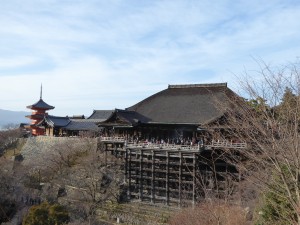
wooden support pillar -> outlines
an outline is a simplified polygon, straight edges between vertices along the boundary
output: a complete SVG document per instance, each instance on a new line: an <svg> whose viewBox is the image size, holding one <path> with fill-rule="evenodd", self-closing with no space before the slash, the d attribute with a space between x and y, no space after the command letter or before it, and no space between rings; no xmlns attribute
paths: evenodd
<svg viewBox="0 0 300 225"><path fill-rule="evenodd" d="M142 201L143 197L143 173L142 175L143 171L143 151L141 148L140 153L140 163L139 161L140 165L139 168L140 172L139 183L139 190L140 194L139 192L140 201Z"/></svg>
<svg viewBox="0 0 300 225"><path fill-rule="evenodd" d="M107 167L107 150L108 148L107 143L105 143L105 164Z"/></svg>
<svg viewBox="0 0 300 225"><path fill-rule="evenodd" d="M181 207L182 189L182 162L183 164L182 156L182 152L179 152L179 171L178 186L179 184L178 189L179 205L179 207Z"/></svg>
<svg viewBox="0 0 300 225"><path fill-rule="evenodd" d="M151 172L152 170L151 186L151 202L154 203L155 203L155 152L156 151L152 150L152 167Z"/></svg>
<svg viewBox="0 0 300 225"><path fill-rule="evenodd" d="M128 151L125 147L125 181L124 179L125 183L126 183L128 179L128 168L129 170L128 165Z"/></svg>
<svg viewBox="0 0 300 225"><path fill-rule="evenodd" d="M193 190L192 203L193 207L195 206L196 198L196 155L197 154L193 153Z"/></svg>
<svg viewBox="0 0 300 225"><path fill-rule="evenodd" d="M114 156L118 157L117 156L117 143L115 143L113 144L114 148Z"/></svg>
<svg viewBox="0 0 300 225"><path fill-rule="evenodd" d="M128 184L127 197L129 201L131 198L131 178L132 180L131 175L131 149L128 149L128 165L127 163L128 167L128 178L127 182L128 180Z"/></svg>
<svg viewBox="0 0 300 225"><path fill-rule="evenodd" d="M166 151L166 188L165 186L166 192L166 205L169 205L169 151Z"/></svg>

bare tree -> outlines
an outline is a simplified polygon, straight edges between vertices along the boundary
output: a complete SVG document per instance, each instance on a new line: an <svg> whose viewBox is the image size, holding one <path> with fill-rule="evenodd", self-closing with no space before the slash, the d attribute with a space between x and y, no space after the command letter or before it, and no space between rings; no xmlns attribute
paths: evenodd
<svg viewBox="0 0 300 225"><path fill-rule="evenodd" d="M97 151L95 143L85 139L78 139L81 143L67 142L63 142L52 145L52 152L47 155L48 159L43 171L41 173L43 181L46 177L49 183L49 184L45 189L45 197L62 203L68 206L73 215L94 224L96 210L104 204L108 200L116 202L118 201L121 193L120 186L124 178L122 176L123 173L120 169L120 161L113 156L106 158L104 153Z"/></svg>
<svg viewBox="0 0 300 225"><path fill-rule="evenodd" d="M220 104L226 108L227 114L227 130L229 131L231 138L248 143L248 149L240 149L231 152L231 163L234 163L242 173L244 178L252 181L262 192L266 200L265 205L268 208L262 208L261 214L266 223L272 223L281 221L281 224L300 224L300 187L299 183L300 175L300 135L299 131L300 127L300 72L298 63L291 64L280 68L273 68L270 66L262 63L256 79L248 73L242 78L240 83L243 95L247 95L247 99L237 98L228 99L230 107Z"/></svg>
<svg viewBox="0 0 300 225"><path fill-rule="evenodd" d="M22 137L22 133L21 133L20 129L9 126L10 127L6 127L6 129L0 131L0 155L2 155L5 151L6 150L11 147L15 147L19 138Z"/></svg>

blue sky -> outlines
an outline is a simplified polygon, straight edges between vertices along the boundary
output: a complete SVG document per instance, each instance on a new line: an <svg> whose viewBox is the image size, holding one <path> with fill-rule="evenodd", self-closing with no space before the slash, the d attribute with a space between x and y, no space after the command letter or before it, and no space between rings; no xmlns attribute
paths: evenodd
<svg viewBox="0 0 300 225"><path fill-rule="evenodd" d="M148 96L166 88L168 84L227 82L229 87L238 92L236 77L246 70L251 72L259 67L254 59L262 60L273 65L279 65L297 60L300 54L300 1L284 0L219 1L205 0L52 0L11 0L0 2L0 108L11 110L26 110L26 106L38 101L41 82L43 85L43 100L56 107L50 114L63 116L77 114L90 115L94 109L109 109L129 107Z"/></svg>

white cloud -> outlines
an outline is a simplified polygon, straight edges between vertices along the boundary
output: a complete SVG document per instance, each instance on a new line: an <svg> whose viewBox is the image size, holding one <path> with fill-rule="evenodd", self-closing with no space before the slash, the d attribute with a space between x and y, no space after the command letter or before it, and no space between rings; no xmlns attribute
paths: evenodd
<svg viewBox="0 0 300 225"><path fill-rule="evenodd" d="M221 1L182 1L178 0L152 1L125 0L103 1L96 0L59 1L45 1L31 0L25 1L12 0L3 3L0 10L0 108L19 110L38 99L40 83L43 82L45 100L57 107L53 112L61 115L87 113L95 109L125 108L162 89L167 88L167 84L194 82L234 82L234 73L242 73L244 69L257 67L252 57L257 57L271 63L281 63L294 60L299 55L300 23L300 5L295 1Z"/></svg>

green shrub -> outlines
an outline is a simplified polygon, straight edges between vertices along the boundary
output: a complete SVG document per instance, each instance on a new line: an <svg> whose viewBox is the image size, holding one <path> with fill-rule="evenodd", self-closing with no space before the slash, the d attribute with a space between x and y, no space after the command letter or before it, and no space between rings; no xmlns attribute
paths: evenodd
<svg viewBox="0 0 300 225"><path fill-rule="evenodd" d="M63 206L56 204L50 205L49 203L45 202L40 205L31 207L28 214L24 219L22 224L25 225L59 225L67 223L69 220L69 215L67 211Z"/></svg>

